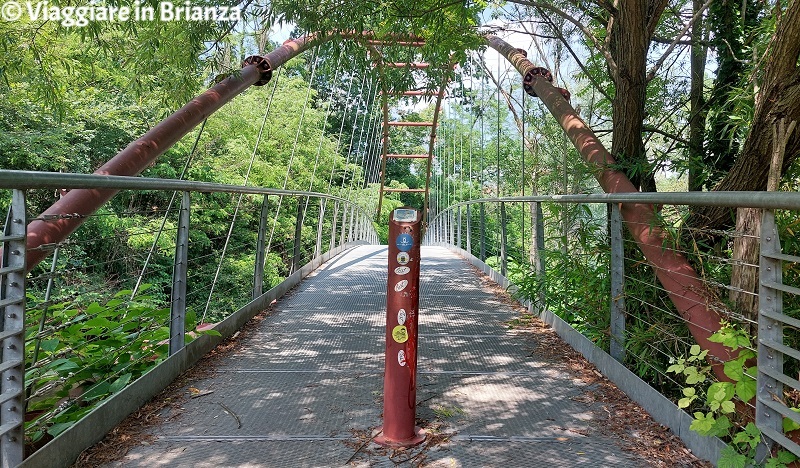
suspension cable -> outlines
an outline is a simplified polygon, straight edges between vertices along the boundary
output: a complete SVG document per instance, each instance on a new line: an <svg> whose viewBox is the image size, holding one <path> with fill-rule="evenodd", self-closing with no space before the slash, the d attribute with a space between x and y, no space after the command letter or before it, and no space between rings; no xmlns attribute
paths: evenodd
<svg viewBox="0 0 800 468"><path fill-rule="evenodd" d="M208 297L200 323L204 322L207 313L210 306L211 301L227 251L244 194L239 194L231 221L212 283L210 287ZM274 97L280 75L281 70L280 67L274 81L275 83L271 91L269 100L262 120L254 147L246 172L243 185L248 185L250 175L268 117Z"/></svg>
<svg viewBox="0 0 800 468"><path fill-rule="evenodd" d="M164 229L171 209L177 197L177 192L173 192L165 212L159 228L156 234L143 266L137 278L136 284L132 290L130 297L131 301L135 297L140 287L144 276L157 246ZM206 117L202 123L186 161L178 179L182 181L186 173L196 152L198 145L208 119Z"/></svg>
<svg viewBox="0 0 800 468"><path fill-rule="evenodd" d="M300 117L295 138L287 167L287 172L281 189L286 190L298 144L300 136L302 130L302 126L310 100L313 80L317 69L317 54L320 47L316 47L312 56L311 74L309 78L307 90ZM284 196L278 196L278 203L271 227L270 234L266 247L265 252L269 252L273 241Z"/></svg>

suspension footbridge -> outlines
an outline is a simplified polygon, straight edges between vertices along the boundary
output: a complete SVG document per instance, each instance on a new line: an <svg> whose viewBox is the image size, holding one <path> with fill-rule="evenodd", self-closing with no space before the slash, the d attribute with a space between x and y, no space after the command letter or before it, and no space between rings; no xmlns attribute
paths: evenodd
<svg viewBox="0 0 800 468"><path fill-rule="evenodd" d="M772 452L800 455L793 433L800 424L794 398L800 384L791 374L799 359L796 311L782 302L800 292L789 273L800 260L794 250L783 251L778 225L782 213L800 211L800 197L790 192L638 193L601 142L570 104L568 91L553 86L550 72L529 62L522 51L491 35L483 38L518 70L524 91L541 99L587 164L604 194L500 197L497 163L497 197L455 202L454 180L466 164L450 155L451 168L436 159L464 141L455 128L436 134L453 63L396 62L383 55L384 46L420 47L425 43L411 36L376 39L373 33L317 34L290 40L271 53L246 59L241 72L229 76L151 129L91 175L1 170L0 183L7 205L0 267L3 351L0 366L0 453L4 466L69 466L85 450L199 362L204 374L189 374L157 415L161 422L136 435L144 439L110 465L305 466L412 464L438 466L645 466L718 460L725 444L713 430L699 435L697 420L755 428L760 460ZM181 138L249 86L267 84L289 59L334 37L363 43L381 79L367 83L365 106L381 95L381 119L355 118L345 167L318 174L319 151L308 190L289 189L311 87L308 87L281 188L247 186L272 101L270 97L243 186L182 180L173 180L136 177ZM424 443L400 451L375 444L380 435L388 256L380 219L385 198L397 193L417 195L424 233L416 390L417 424L429 434ZM565 361L564 344L547 334L540 319L598 370L687 445L660 457L632 449L646 427L625 429L598 395L608 382L581 378ZM758 257L746 261L679 242L686 206L762 209L761 234L695 231L689 234L758 244ZM406 121L389 109L388 96L434 98L431 121ZM409 71L442 69L441 82L413 85L426 91L389 89L381 78L395 70ZM426 183L418 188L386 185L389 160L417 160ZM390 128L424 128L428 152L393 150ZM759 288L743 289L710 279L708 263L725 275L729 266L756 271ZM758 340L718 338L731 318L757 331ZM366 202L352 197L359 169L377 186L377 199ZM752 317L733 310L719 297L730 292L743 296L759 310ZM349 168L356 133L380 143L359 152L361 169ZM555 226L558 211L568 206L580 212L575 226ZM568 251L566 237L593 235L581 251ZM229 337L235 340L212 364L202 358ZM136 262L136 277L121 277L114 264ZM210 219L230 220L227 230L203 230ZM128 208L103 209L119 193L129 201ZM123 254L146 242L150 246L145 257ZM109 275L104 284L86 284L97 271ZM587 306L602 310L593 321L580 314ZM59 200L41 211L42 200L56 191ZM140 209L154 194L169 202ZM239 329L259 313L263 317L245 333ZM86 259L86 249L103 252L103 258ZM315 191L314 180L327 180L326 190ZM693 361L703 375L685 371ZM563 237L560 247L546 232Z"/></svg>

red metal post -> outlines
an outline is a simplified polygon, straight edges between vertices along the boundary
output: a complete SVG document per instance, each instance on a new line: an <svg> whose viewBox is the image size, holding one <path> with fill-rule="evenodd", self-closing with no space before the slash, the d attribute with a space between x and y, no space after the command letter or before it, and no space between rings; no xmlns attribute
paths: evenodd
<svg viewBox="0 0 800 468"><path fill-rule="evenodd" d="M425 432L415 426L416 412L416 372L417 360L420 260L420 241L421 215L416 209L406 207L393 210L390 215L389 226L386 338L383 427L381 433L374 439L377 443L392 447L407 447L417 445L425 439Z"/></svg>

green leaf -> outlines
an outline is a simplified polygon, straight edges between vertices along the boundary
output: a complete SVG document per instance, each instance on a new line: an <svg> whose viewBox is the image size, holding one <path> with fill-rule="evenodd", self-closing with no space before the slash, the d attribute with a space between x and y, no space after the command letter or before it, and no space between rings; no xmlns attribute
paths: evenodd
<svg viewBox="0 0 800 468"><path fill-rule="evenodd" d="M731 401L723 401L721 405L721 411L724 413L733 413L735 410L735 404Z"/></svg>
<svg viewBox="0 0 800 468"><path fill-rule="evenodd" d="M673 364L667 368L667 372L678 373L682 373L686 367L682 364Z"/></svg>
<svg viewBox="0 0 800 468"><path fill-rule="evenodd" d="M717 466L720 468L746 468L747 464L747 457L741 454L737 453L733 447L728 446L723 449L717 462Z"/></svg>
<svg viewBox="0 0 800 468"><path fill-rule="evenodd" d="M696 373L689 375L686 380L686 384L692 385L704 382L706 380L706 376L702 374Z"/></svg>
<svg viewBox="0 0 800 468"><path fill-rule="evenodd" d="M47 429L47 432L54 437L58 436L60 434L74 425L74 421L70 422L54 424Z"/></svg>
<svg viewBox="0 0 800 468"><path fill-rule="evenodd" d="M87 401L103 397L109 393L110 384L104 381L96 384L89 388L82 396L83 399Z"/></svg>
<svg viewBox="0 0 800 468"><path fill-rule="evenodd" d="M735 388L735 392L738 398L745 402L749 401L755 397L757 389L756 381L746 376L745 375L744 379L736 383Z"/></svg>
<svg viewBox="0 0 800 468"><path fill-rule="evenodd" d="M203 332L201 333L208 335L220 337L222 336L220 332L216 330L212 329L210 329Z"/></svg>
<svg viewBox="0 0 800 468"><path fill-rule="evenodd" d="M685 408L689 406L697 397L696 396L692 396L690 397L682 398L678 400L678 407L681 408Z"/></svg>
<svg viewBox="0 0 800 468"><path fill-rule="evenodd" d="M132 373L126 373L118 378L109 386L108 391L109 393L113 394L119 391L127 385L130 381L132 377Z"/></svg>
<svg viewBox="0 0 800 468"><path fill-rule="evenodd" d="M784 416L783 421L783 427L784 433L800 429L800 423L795 422L793 419ZM789 408L793 411L800 414L800 408Z"/></svg>
<svg viewBox="0 0 800 468"><path fill-rule="evenodd" d="M713 402L720 403L731 400L736 392L733 384L729 382L717 382L711 385L710 385L707 391L707 401L710 405Z"/></svg>
<svg viewBox="0 0 800 468"><path fill-rule="evenodd" d="M724 365L724 373L735 382L742 380L744 372L743 365L744 367L744 360L740 359L737 359L726 362Z"/></svg>
<svg viewBox="0 0 800 468"><path fill-rule="evenodd" d="M797 456L790 452L785 450L780 450L777 454L777 459L779 463L786 464L790 463L797 460Z"/></svg>
<svg viewBox="0 0 800 468"><path fill-rule="evenodd" d="M689 397L694 396L696 393L696 389L692 387L687 387L682 390L683 395Z"/></svg>
<svg viewBox="0 0 800 468"><path fill-rule="evenodd" d="M697 344L693 344L695 345L692 345L689 352L691 356L696 356L700 354L701 350L700 346Z"/></svg>
<svg viewBox="0 0 800 468"><path fill-rule="evenodd" d="M48 352L52 352L56 350L61 340L57 339L50 339L48 340L43 340L40 345L41 350Z"/></svg>

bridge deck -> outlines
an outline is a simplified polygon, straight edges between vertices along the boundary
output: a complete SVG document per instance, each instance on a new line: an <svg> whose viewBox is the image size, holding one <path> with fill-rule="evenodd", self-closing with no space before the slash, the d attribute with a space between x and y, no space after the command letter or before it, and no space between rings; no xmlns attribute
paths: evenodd
<svg viewBox="0 0 800 468"><path fill-rule="evenodd" d="M168 466L220 467L301 466L390 466L413 457L409 463L431 466L651 466L651 462L623 449L604 425L608 416L599 403L584 397L593 388L537 352L536 337L506 325L520 313L485 286L469 265L445 249L424 246L421 290L418 402L418 422L432 434L427 443L406 452L393 452L369 442L372 431L381 422L386 272L386 247L359 247L329 262L274 306L269 316L258 324L256 332L243 334L238 345L201 377L189 381L181 391L184 401L163 411L161 424L150 429L149 441L135 447L113 466L137 467ZM189 399L190 387L209 394Z"/></svg>

